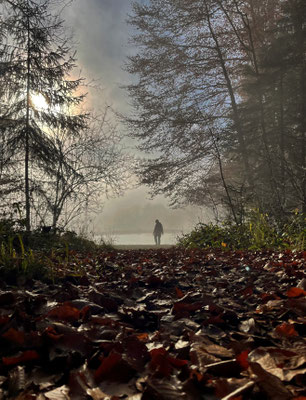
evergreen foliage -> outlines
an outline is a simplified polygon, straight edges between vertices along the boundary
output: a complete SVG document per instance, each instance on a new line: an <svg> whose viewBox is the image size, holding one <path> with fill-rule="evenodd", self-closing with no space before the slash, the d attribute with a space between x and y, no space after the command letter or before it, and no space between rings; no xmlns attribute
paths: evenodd
<svg viewBox="0 0 306 400"><path fill-rule="evenodd" d="M95 111L99 116L84 111L83 103L85 82L76 69L76 54L74 50L72 37L68 35L60 11L63 6L58 0L4 0L0 5L2 16L0 23L0 164L0 178L1 214L6 219L10 217L11 211L17 207L25 228L29 232L39 225L52 225L53 230L59 225L63 228L82 213L101 209L101 194L107 191L116 194L120 193L127 177L126 158L119 144L121 139L114 124L110 121L109 108Z"/></svg>
<svg viewBox="0 0 306 400"><path fill-rule="evenodd" d="M1 124L1 140L4 150L2 164L4 169L3 173L7 173L6 163L13 163L16 175L15 182L12 186L13 195L18 198L17 188L25 193L26 227L30 232L31 224L30 208L34 193L40 186L41 172L45 175L54 176L56 172L53 167L54 163L60 155L50 133L54 130L68 129L71 135L79 135L80 131L86 127L86 114L79 113L73 108L81 103L83 95L74 95L82 80L69 77L75 65L75 57L64 31L63 22L58 15L53 15L50 11L52 0L41 2L30 0L13 0L4 2L3 8L4 14L5 40L1 44L3 54L1 80L2 91ZM39 96L46 104L42 107L35 103L35 96ZM23 163L24 174L20 171Z"/></svg>

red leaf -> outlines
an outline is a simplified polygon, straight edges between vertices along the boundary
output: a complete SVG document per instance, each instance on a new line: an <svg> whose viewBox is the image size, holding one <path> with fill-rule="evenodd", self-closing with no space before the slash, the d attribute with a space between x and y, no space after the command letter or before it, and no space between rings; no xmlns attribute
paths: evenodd
<svg viewBox="0 0 306 400"><path fill-rule="evenodd" d="M243 369L245 370L249 368L249 364L248 359L249 350L245 350L236 357L236 360Z"/></svg>
<svg viewBox="0 0 306 400"><path fill-rule="evenodd" d="M169 356L168 359L171 364L175 367L178 368L183 367L183 366L188 364L188 361L186 360L176 358L172 357Z"/></svg>
<svg viewBox="0 0 306 400"><path fill-rule="evenodd" d="M276 333L277 333L280 335L287 337L298 336L298 334L295 329L293 324L291 324L284 322L283 324L279 325L275 328Z"/></svg>
<svg viewBox="0 0 306 400"><path fill-rule="evenodd" d="M178 303L174 303L172 313L175 314L180 313L185 311L190 312L196 311L202 308L202 304L198 302L196 303L184 303L176 302Z"/></svg>
<svg viewBox="0 0 306 400"><path fill-rule="evenodd" d="M149 357L149 353L145 344L141 341L135 336L128 336L124 341L126 352L129 360L130 359L136 359L136 360L145 362L147 361Z"/></svg>
<svg viewBox="0 0 306 400"><path fill-rule="evenodd" d="M194 378L199 382L203 381L204 379L204 375L198 372L198 371L194 369L190 371L190 378Z"/></svg>
<svg viewBox="0 0 306 400"><path fill-rule="evenodd" d="M25 341L25 337L24 332L15 330L14 328L11 328L3 334L2 337L11 342L22 346L23 345Z"/></svg>
<svg viewBox="0 0 306 400"><path fill-rule="evenodd" d="M220 317L222 316L218 315L216 316L209 317L209 318L202 323L206 326L210 324L215 325L222 325L226 322Z"/></svg>
<svg viewBox="0 0 306 400"><path fill-rule="evenodd" d="M58 340L63 337L63 334L59 334L52 326L50 326L45 329L46 336L47 335L50 339L54 340Z"/></svg>
<svg viewBox="0 0 306 400"><path fill-rule="evenodd" d="M86 306L84 306L80 311L80 318L83 320L87 319L90 313L90 306L88 305Z"/></svg>
<svg viewBox="0 0 306 400"><path fill-rule="evenodd" d="M95 375L95 380L98 382L102 381L118 364L121 360L122 358L121 354L113 352L107 357L102 360L100 367L96 370Z"/></svg>
<svg viewBox="0 0 306 400"><path fill-rule="evenodd" d="M40 358L39 354L36 351L30 350L23 352L21 355L13 357L3 357L2 360L4 365L8 366L26 362L36 360Z"/></svg>
<svg viewBox="0 0 306 400"><path fill-rule="evenodd" d="M174 289L176 290L176 294L177 298L181 298L184 297L184 292L183 294L182 290L177 287Z"/></svg>
<svg viewBox="0 0 306 400"><path fill-rule="evenodd" d="M148 333L141 333L143 334L138 334L137 336L138 340L140 340L142 342L148 342L149 338L149 337Z"/></svg>
<svg viewBox="0 0 306 400"><path fill-rule="evenodd" d="M251 296L253 293L253 288L254 287L250 286L248 287L247 287L240 291L241 294L246 297Z"/></svg>
<svg viewBox="0 0 306 400"><path fill-rule="evenodd" d="M178 368L180 368L188 364L188 361L180 359L179 359L169 356L168 352L163 348L157 348L159 349L154 349L150 351L151 358L150 367L152 369L156 371L162 375L162 376L167 377L172 373L173 367Z"/></svg>
<svg viewBox="0 0 306 400"><path fill-rule="evenodd" d="M77 308L73 307L68 304L63 304L49 311L48 316L48 317L65 321L74 322L72 321L77 321L80 317L80 312Z"/></svg>
<svg viewBox="0 0 306 400"><path fill-rule="evenodd" d="M150 351L151 357L150 368L161 374L164 377L169 377L172 371L174 369L167 358L167 351L163 348L157 348L159 349L154 349Z"/></svg>
<svg viewBox="0 0 306 400"><path fill-rule="evenodd" d="M293 287L289 289L286 293L287 297L293 298L294 297L304 296L306 295L306 291L300 288L296 287Z"/></svg>

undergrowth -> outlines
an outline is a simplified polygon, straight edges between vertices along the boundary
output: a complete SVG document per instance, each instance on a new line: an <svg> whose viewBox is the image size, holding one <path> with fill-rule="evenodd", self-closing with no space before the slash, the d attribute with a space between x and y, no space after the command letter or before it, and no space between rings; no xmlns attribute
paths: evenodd
<svg viewBox="0 0 306 400"><path fill-rule="evenodd" d="M44 233L38 230L28 234L22 229L22 225L18 225L14 221L8 220L0 220L0 277L6 281L12 283L16 283L25 279L41 279L54 280L54 271L60 269L65 272L65 266L69 263L73 264L74 252L90 253L94 254L100 250L111 249L110 246L102 242L98 244L73 232L69 231L63 232L59 234L55 233ZM76 267L76 274L80 273Z"/></svg>
<svg viewBox="0 0 306 400"><path fill-rule="evenodd" d="M183 247L192 248L221 248L233 250L243 249L252 250L258 250L267 248L272 249L289 249L304 250L306 246L306 222L305 215L296 212L288 221L278 224L270 220L267 214L262 214L258 211L252 211L245 222L239 225L226 220L222 225L200 223L189 233L178 238L178 245Z"/></svg>

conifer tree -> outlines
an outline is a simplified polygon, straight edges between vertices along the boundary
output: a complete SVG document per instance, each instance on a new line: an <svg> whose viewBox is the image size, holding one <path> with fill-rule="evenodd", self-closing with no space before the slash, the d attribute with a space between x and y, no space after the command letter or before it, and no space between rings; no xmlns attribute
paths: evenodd
<svg viewBox="0 0 306 400"><path fill-rule="evenodd" d="M59 14L54 14L52 10L53 0L47 0L43 2L36 0L4 0L1 5L3 18L2 25L5 31L5 37L1 43L2 62L4 66L1 71L1 120L0 129L6 152L11 154L9 158L14 160L18 174L18 184L15 189L22 188L25 200L25 224L28 232L31 228L31 198L39 184L42 174L54 174L53 162L60 155L57 151L51 134L52 130L68 129L71 135L78 135L87 125L87 114L79 113L77 107L83 100L83 94L76 94L83 79L73 77L73 70L75 66L75 55L69 43L69 39L65 32L63 21ZM24 174L20 173L23 164Z"/></svg>

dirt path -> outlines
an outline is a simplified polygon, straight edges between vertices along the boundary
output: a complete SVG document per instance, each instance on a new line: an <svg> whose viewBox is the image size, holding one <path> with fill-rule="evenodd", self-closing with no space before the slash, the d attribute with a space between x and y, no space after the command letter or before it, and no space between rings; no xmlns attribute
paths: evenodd
<svg viewBox="0 0 306 400"><path fill-rule="evenodd" d="M123 250L134 250L153 249L167 249L175 246L173 245L162 245L158 246L154 245L116 245L112 246L116 249Z"/></svg>

